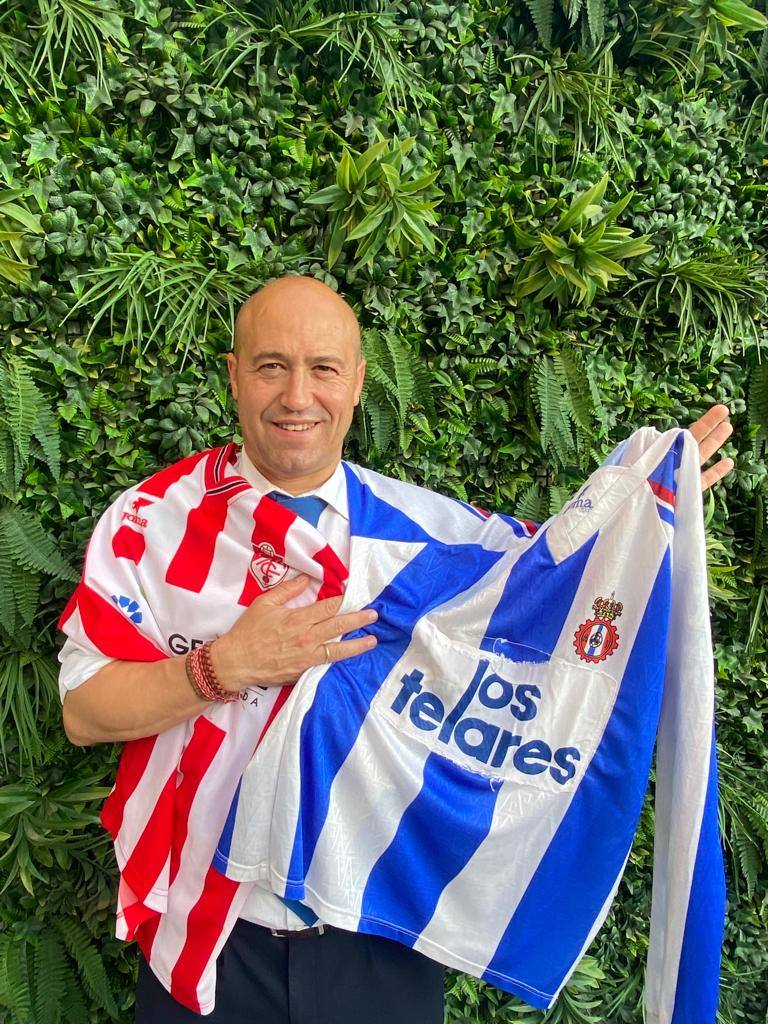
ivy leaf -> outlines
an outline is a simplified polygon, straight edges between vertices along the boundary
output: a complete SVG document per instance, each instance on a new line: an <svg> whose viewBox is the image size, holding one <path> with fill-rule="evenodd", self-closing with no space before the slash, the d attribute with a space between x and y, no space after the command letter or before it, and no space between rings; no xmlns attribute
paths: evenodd
<svg viewBox="0 0 768 1024"><path fill-rule="evenodd" d="M47 137L43 131L37 129L23 137L30 145L30 150L26 160L27 166L34 166L46 160L54 161L58 159L58 140Z"/></svg>

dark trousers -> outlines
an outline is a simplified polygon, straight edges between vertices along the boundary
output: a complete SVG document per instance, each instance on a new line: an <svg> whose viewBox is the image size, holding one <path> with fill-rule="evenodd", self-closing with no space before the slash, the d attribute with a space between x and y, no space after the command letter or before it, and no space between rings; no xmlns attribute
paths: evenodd
<svg viewBox="0 0 768 1024"><path fill-rule="evenodd" d="M326 1024L443 1024L443 967L410 948L385 938L336 930L312 937L286 938L272 936L269 930L240 919L219 956L215 1010L203 1018L176 1002L152 973L142 956L137 987L135 1024Z"/></svg>

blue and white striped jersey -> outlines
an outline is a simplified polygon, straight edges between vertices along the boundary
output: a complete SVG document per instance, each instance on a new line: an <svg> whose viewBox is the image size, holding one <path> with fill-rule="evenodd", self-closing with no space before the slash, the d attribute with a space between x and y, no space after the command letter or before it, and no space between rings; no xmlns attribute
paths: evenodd
<svg viewBox="0 0 768 1024"><path fill-rule="evenodd" d="M347 464L351 533L350 578L342 610L371 605L379 612L376 649L357 658L309 670L300 680L244 773L213 863L237 881L255 881L288 899L301 901L331 925L394 938L443 963L482 977L537 1007L550 1006L602 924L616 892L631 847L656 745L654 885L646 993L649 1024L710 1024L715 1020L725 884L717 824L717 785L713 722L713 676L698 449L688 431L643 429L632 435L561 510L534 533L514 518L479 513L464 504Z"/></svg>

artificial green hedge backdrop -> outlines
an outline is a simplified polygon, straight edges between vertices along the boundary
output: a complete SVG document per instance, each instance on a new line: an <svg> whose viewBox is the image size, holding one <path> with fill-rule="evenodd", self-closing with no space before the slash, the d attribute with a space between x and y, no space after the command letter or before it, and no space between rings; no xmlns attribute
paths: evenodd
<svg viewBox="0 0 768 1024"><path fill-rule="evenodd" d="M543 520L614 444L639 425L688 424L714 402L730 405L737 470L706 499L722 775L721 812L728 869L729 909L722 979L721 1021L768 1021L768 785L765 726L768 547L765 445L768 433L767 303L768 23L763 5L731 0L534 0L499 3L170 0L8 0L0 5L0 760L0 1017L15 1024L131 1020L136 953L112 938L115 873L111 848L96 819L119 753L108 746L76 750L63 737L56 686L55 623L76 578L93 521L117 492L181 455L231 439L235 420L224 382L233 311L244 296L277 274L315 274L350 299L364 328L370 381L348 454L373 466L491 507ZM648 804L612 914L548 1020L640 1022L649 907L653 814ZM449 1021L539 1021L542 1016L479 982L450 974Z"/></svg>

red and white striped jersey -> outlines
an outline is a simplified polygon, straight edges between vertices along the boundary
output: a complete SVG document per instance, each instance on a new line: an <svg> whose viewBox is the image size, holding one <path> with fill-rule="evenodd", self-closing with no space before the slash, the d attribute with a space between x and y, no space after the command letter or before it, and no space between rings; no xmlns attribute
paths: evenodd
<svg viewBox="0 0 768 1024"><path fill-rule="evenodd" d="M82 579L63 613L59 627L83 649L105 657L139 661L155 661L227 632L254 598L282 580L303 571L312 581L295 605L342 593L348 570L317 530L294 513L254 490L236 470L237 447L230 446L193 455L123 493L100 518L89 544ZM245 691L240 702L212 705L196 718L161 734L125 744L113 791L104 806L102 820L114 839L120 877L116 933L123 939L136 938L156 975L179 1002L198 1012L209 1013L214 1005L216 959L253 886L230 881L211 867L214 850L242 773L259 740L290 692L291 687L256 687Z"/></svg>

